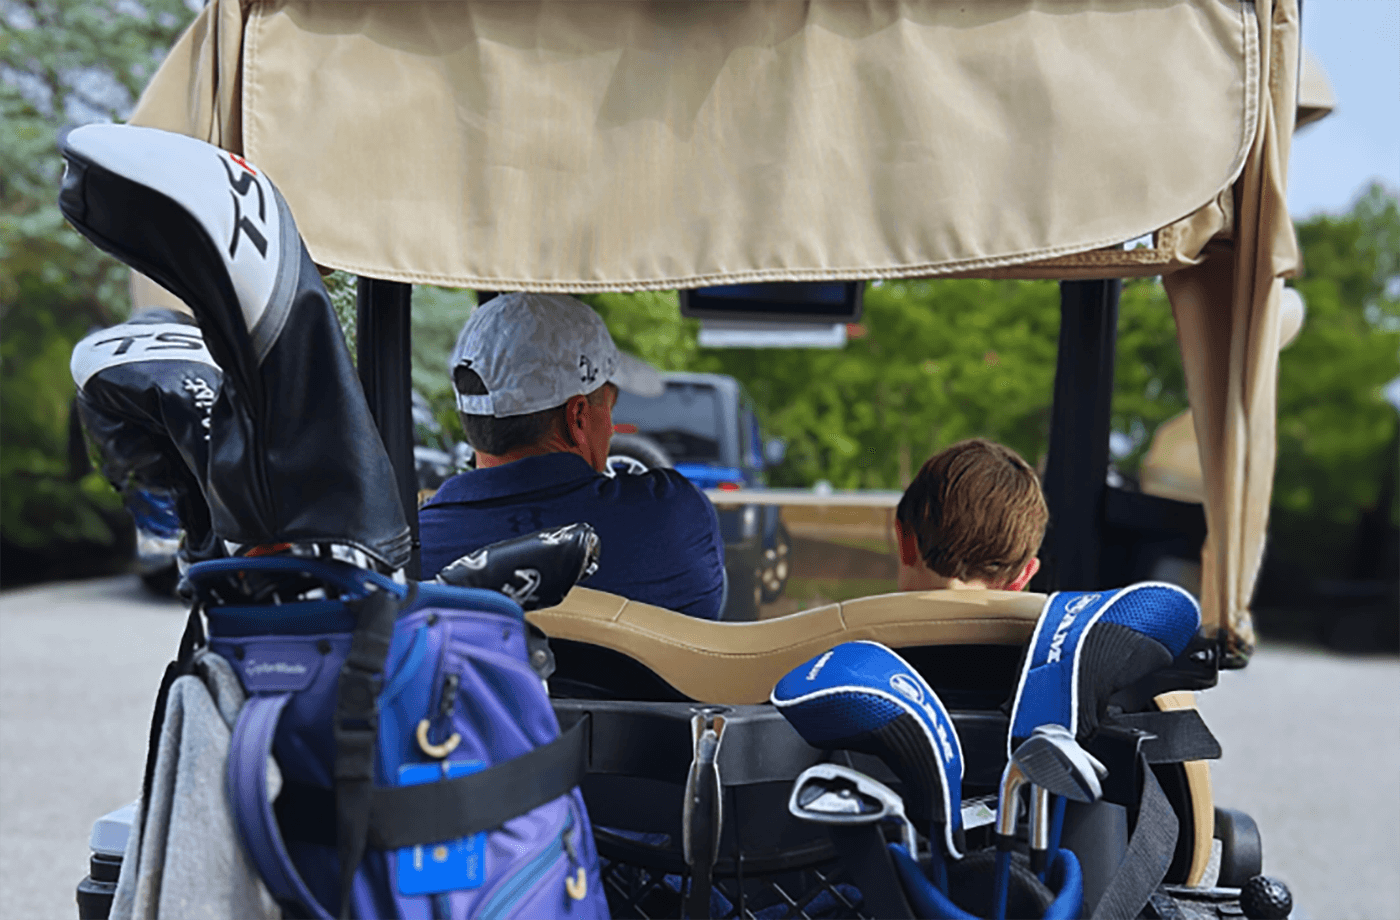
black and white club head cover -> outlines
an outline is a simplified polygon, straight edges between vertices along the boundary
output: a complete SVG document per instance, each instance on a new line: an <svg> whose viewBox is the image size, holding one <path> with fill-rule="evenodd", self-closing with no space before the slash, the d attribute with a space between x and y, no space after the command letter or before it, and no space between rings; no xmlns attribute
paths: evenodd
<svg viewBox="0 0 1400 920"><path fill-rule="evenodd" d="M94 244L166 287L193 310L211 358L224 372L224 383L212 411L208 496L214 532L228 542L249 546L276 544L335 544L357 547L386 569L400 568L410 557L410 537L391 465L367 406L332 306L284 199L266 175L240 157L189 137L151 129L116 125L91 125L72 130L59 143L67 165L58 204L66 219Z"/></svg>
<svg viewBox="0 0 1400 920"><path fill-rule="evenodd" d="M185 314L169 310L150 310L136 314L125 323L87 335L73 350L70 367L77 389L76 408L87 437L98 453L101 472L131 505L136 493L171 494L185 539L181 550L189 562L222 556L222 548L212 530L206 495L212 410L224 376L204 345L201 329Z"/></svg>
<svg viewBox="0 0 1400 920"><path fill-rule="evenodd" d="M525 610L541 609L558 605L574 586L597 570L602 544L595 530L584 522L540 531L489 545L455 560L442 568L434 580L448 585L494 590L511 597Z"/></svg>

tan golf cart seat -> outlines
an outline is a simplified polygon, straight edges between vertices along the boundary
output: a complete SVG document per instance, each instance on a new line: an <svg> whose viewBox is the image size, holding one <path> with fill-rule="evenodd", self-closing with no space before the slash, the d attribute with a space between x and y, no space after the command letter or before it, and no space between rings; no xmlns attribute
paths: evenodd
<svg viewBox="0 0 1400 920"><path fill-rule="evenodd" d="M708 703L735 705L765 703L775 683L792 668L838 644L859 639L875 640L893 648L935 645L1022 645L1029 639L1045 600L1045 595L987 590L945 591L881 595L826 605L780 618L747 623L711 622L599 591L576 586L561 605L528 613L528 619L551 637L609 648L646 666L688 698Z"/></svg>

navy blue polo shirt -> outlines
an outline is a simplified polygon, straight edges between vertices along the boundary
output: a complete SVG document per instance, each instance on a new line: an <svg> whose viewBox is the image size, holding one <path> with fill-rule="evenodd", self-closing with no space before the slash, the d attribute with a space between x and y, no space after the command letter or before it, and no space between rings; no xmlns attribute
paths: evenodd
<svg viewBox="0 0 1400 920"><path fill-rule="evenodd" d="M523 458L497 467L464 472L449 479L419 511L423 576L430 579L445 565L488 544L547 528L579 522L589 523L600 535L601 553L598 571L582 584L589 587L702 618L719 618L723 588L723 545L713 504L691 483L675 470L663 469L637 475L602 476L578 455L561 452Z"/></svg>

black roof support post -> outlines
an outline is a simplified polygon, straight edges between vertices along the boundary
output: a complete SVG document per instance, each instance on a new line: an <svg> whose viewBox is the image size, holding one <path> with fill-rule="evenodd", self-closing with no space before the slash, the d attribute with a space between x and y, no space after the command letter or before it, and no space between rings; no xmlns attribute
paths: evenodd
<svg viewBox="0 0 1400 920"><path fill-rule="evenodd" d="M1099 562L1104 523L1116 338L1121 280L1061 281L1061 318L1048 455L1043 485L1050 511L1050 524L1041 553L1043 569L1034 586L1039 591L1099 589Z"/></svg>
<svg viewBox="0 0 1400 920"><path fill-rule="evenodd" d="M411 378L411 329L410 322L411 284L360 277L357 284L357 365L364 394L394 469L399 494L412 536L412 554L405 573L411 580L420 578L420 545L417 506L418 487L414 451Z"/></svg>

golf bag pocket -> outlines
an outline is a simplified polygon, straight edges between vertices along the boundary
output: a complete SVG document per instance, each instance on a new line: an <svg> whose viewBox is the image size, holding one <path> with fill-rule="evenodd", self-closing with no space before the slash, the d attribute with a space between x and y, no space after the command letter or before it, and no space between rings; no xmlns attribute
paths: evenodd
<svg viewBox="0 0 1400 920"><path fill-rule="evenodd" d="M272 894L290 915L418 918L563 917L587 920L607 916L591 829L578 787L584 770L584 724L561 736L542 683L527 661L526 631L520 606L497 592L426 584L406 587L346 564L286 557L220 560L192 567L191 578L204 601L220 593L220 583L309 579L319 584L289 603L207 606L211 649L229 660L249 695L234 730L227 776L228 793L241 841ZM275 758L283 779L279 792L268 791L268 756Z"/></svg>
<svg viewBox="0 0 1400 920"><path fill-rule="evenodd" d="M1014 698L1008 742L1008 755L1018 742L1029 737L1038 725L1060 724L1082 739L1095 733L1111 696L1151 673L1166 668L1184 650L1201 625L1199 605L1189 593L1173 584L1140 583L1115 591L1054 593L1047 601L1029 644Z"/></svg>

